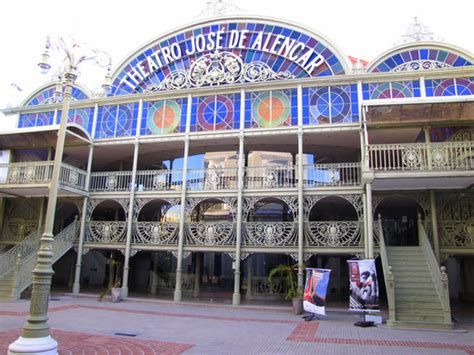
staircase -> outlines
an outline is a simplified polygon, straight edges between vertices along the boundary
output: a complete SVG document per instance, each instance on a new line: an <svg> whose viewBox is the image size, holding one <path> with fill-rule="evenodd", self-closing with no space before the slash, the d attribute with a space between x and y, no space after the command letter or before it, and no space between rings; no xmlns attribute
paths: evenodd
<svg viewBox="0 0 474 355"><path fill-rule="evenodd" d="M40 247L41 231L36 231L28 236L21 242L0 256L0 301L19 300L21 293L32 283L32 271L36 264L37 254ZM53 254L53 264L63 256L73 245L73 243L77 236L79 231L79 223L77 219L56 235L52 246Z"/></svg>
<svg viewBox="0 0 474 355"><path fill-rule="evenodd" d="M444 267L440 270L420 218L418 224L420 246L385 246L381 225L381 221L379 218L379 231L381 242L381 253L389 305L389 317L388 324L393 327L432 328L437 329L452 329L447 278Z"/></svg>

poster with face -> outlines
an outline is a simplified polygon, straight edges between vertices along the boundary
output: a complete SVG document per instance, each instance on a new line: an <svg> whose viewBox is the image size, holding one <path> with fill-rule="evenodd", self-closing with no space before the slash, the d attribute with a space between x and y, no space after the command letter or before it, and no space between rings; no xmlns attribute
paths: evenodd
<svg viewBox="0 0 474 355"><path fill-rule="evenodd" d="M350 285L350 310L360 311L369 310L379 310L379 295L378 282L375 264L375 260L370 259L370 260L348 260Z"/></svg>
<svg viewBox="0 0 474 355"><path fill-rule="evenodd" d="M307 272L306 279L306 284L304 292L304 298L303 305L305 311L321 315L325 315L325 306L327 290L331 270L327 269L323 269L307 268L306 271Z"/></svg>

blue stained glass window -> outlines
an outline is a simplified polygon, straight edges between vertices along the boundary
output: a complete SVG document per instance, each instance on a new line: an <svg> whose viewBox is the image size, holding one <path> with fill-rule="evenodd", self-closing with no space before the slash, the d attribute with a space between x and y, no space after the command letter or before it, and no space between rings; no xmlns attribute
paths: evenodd
<svg viewBox="0 0 474 355"><path fill-rule="evenodd" d="M96 134L96 138L107 138L127 136L133 136L135 133L137 123L138 109L138 103L130 103L132 104L127 104L104 106L99 107Z"/></svg>
<svg viewBox="0 0 474 355"><path fill-rule="evenodd" d="M180 132L182 126L185 131L186 119L186 105L183 104L188 101L185 99L180 98L174 99L148 102L144 102L143 105L141 127L141 135L160 134L170 134Z"/></svg>
<svg viewBox="0 0 474 355"><path fill-rule="evenodd" d="M357 85L342 85L340 86L305 88L303 90L303 124L319 124L350 123L359 121L358 103L356 99L354 100L351 98L357 98Z"/></svg>
<svg viewBox="0 0 474 355"><path fill-rule="evenodd" d="M191 122L190 131L206 131L227 130L236 128L236 122L240 121L240 94L230 94L226 95L218 95L203 97L194 97L192 101ZM237 127L240 125L237 122Z"/></svg>
<svg viewBox="0 0 474 355"><path fill-rule="evenodd" d="M92 129L94 110L93 106L88 108L80 108L70 109L68 115L68 122L77 124L83 127L90 134L92 133ZM60 114L57 115L60 117Z"/></svg>
<svg viewBox="0 0 474 355"><path fill-rule="evenodd" d="M372 83L363 85L363 92L364 100L373 99L373 100L386 99L406 98L415 97L415 94L413 84L415 82L409 81L404 81L402 82L394 82ZM418 91L418 97L419 95L419 89Z"/></svg>
<svg viewBox="0 0 474 355"><path fill-rule="evenodd" d="M426 96L439 96L474 95L474 78L455 78L453 79L436 79L425 80Z"/></svg>
<svg viewBox="0 0 474 355"><path fill-rule="evenodd" d="M245 128L257 128L255 127L269 128L287 126L297 123L297 117L292 117L295 112L291 106L297 102L292 98L297 96L295 89L287 89L283 90L279 90L258 92L250 92L246 94Z"/></svg>
<svg viewBox="0 0 474 355"><path fill-rule="evenodd" d="M35 127L41 126L52 125L54 118L54 111L49 111L51 112L29 113L20 115L19 120L18 128Z"/></svg>
<svg viewBox="0 0 474 355"><path fill-rule="evenodd" d="M27 102L26 106L32 106L45 104L49 103L48 101L52 98L56 89L56 87L54 84L44 89L39 92ZM88 99L88 95L81 89L77 87L73 87L72 92L72 99L76 101Z"/></svg>

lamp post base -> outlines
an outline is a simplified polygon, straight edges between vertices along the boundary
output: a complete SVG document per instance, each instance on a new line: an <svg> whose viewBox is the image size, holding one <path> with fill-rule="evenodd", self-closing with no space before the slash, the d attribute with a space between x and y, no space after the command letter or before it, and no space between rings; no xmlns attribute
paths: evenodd
<svg viewBox="0 0 474 355"><path fill-rule="evenodd" d="M9 346L8 351L8 355L32 355L36 354L47 355L56 355L59 353L57 351L58 343L50 336L39 338L27 338L20 336L16 341Z"/></svg>

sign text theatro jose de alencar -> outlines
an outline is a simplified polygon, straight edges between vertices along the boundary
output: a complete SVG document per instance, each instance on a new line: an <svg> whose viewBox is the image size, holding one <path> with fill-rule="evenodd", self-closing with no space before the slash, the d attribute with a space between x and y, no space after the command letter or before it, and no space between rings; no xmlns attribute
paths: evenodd
<svg viewBox="0 0 474 355"><path fill-rule="evenodd" d="M282 56L294 62L305 70L310 76L313 71L324 62L324 57L312 48L308 48L304 43L292 38L279 34L266 33L262 31L253 33L248 30L232 30L227 32L219 30L205 34L201 34L188 38L185 42L185 46L181 45L177 42L156 49L148 55L138 65L131 67L127 74L121 80L120 84L124 84L134 89L139 83L144 81L151 74L165 66L186 56L194 55L206 51L217 51L223 49L227 50L238 49L246 49L271 53L277 55Z"/></svg>

